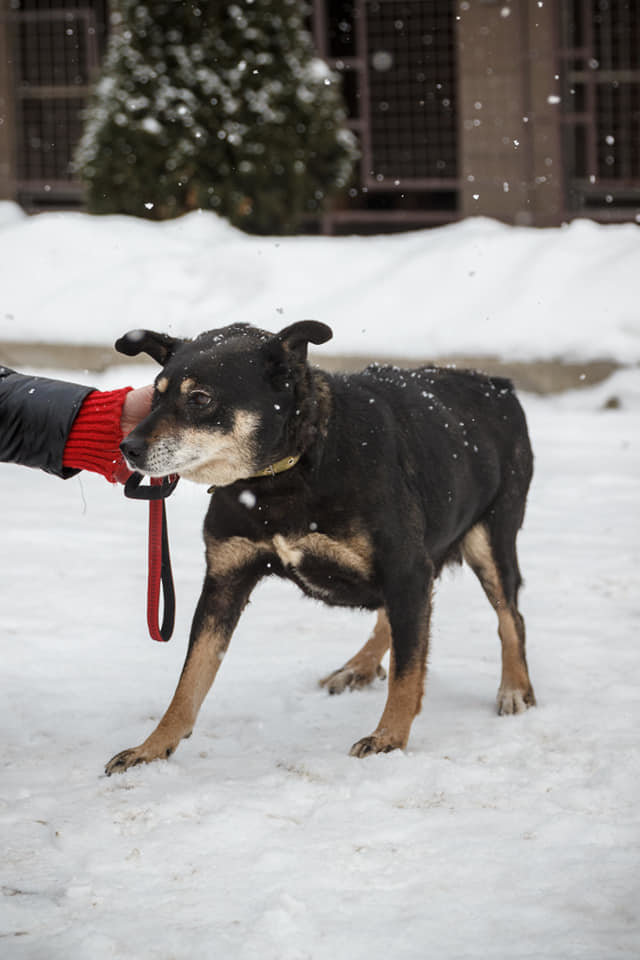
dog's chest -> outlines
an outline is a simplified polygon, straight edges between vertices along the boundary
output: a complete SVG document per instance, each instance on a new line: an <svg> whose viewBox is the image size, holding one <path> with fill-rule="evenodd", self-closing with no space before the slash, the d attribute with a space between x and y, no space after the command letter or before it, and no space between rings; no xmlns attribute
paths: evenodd
<svg viewBox="0 0 640 960"><path fill-rule="evenodd" d="M310 533L303 536L291 536L275 535L272 540L273 548L282 564L286 575L295 582L308 594L331 604L364 606L375 608L380 602L374 585L372 549L368 538L361 536L353 536L342 539L336 539L321 533Z"/></svg>

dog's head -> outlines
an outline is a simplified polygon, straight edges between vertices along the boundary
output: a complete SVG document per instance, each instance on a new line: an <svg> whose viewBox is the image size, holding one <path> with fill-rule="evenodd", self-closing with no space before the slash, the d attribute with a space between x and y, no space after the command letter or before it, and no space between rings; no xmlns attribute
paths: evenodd
<svg viewBox="0 0 640 960"><path fill-rule="evenodd" d="M249 325L237 324L203 333L194 340L183 340L146 330L130 331L116 342L116 350L133 357L144 351L164 367L156 379L151 413L122 441L121 448L131 469L154 477L177 473L196 482L223 486L253 475L279 459L300 454L301 450L291 449L299 424L310 374L306 363L308 343L321 344L332 338L329 326L312 320L292 324L275 335Z"/></svg>

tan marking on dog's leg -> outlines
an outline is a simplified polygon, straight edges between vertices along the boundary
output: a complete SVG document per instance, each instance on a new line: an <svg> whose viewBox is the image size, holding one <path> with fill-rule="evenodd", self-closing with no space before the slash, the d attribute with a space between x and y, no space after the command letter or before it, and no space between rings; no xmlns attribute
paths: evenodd
<svg viewBox="0 0 640 960"><path fill-rule="evenodd" d="M507 604L499 573L494 560L487 530L483 525L477 524L466 535L462 544L463 555L476 574L498 616L498 631L501 642L502 656L502 675L497 697L497 710L500 715L524 712L530 706L535 705L535 697L529 676L526 662L524 621L514 604Z"/></svg>
<svg viewBox="0 0 640 960"><path fill-rule="evenodd" d="M360 688L370 684L377 677L384 680L386 674L380 662L389 648L391 640L391 633L388 619L385 609L381 608L378 612L377 619L372 634L362 648L342 667L320 680L320 685L325 686L330 694L340 694L347 688L352 689Z"/></svg>
<svg viewBox="0 0 640 960"><path fill-rule="evenodd" d="M462 542L462 552L465 560L477 575L494 609L498 611L505 606L504 595L497 568L494 561L487 530L482 524L476 524L465 536Z"/></svg>
<svg viewBox="0 0 640 960"><path fill-rule="evenodd" d="M497 710L500 715L505 715L524 712L529 706L535 706L535 697L529 676L524 651L524 624L518 610L507 608L498 612L499 624L498 628L502 651L502 675L497 697Z"/></svg>
<svg viewBox="0 0 640 960"><path fill-rule="evenodd" d="M416 661L401 677L396 676L395 661L392 650L390 658L389 687L388 696L384 710L378 726L373 734L355 743L350 750L350 755L361 758L373 753L388 752L394 749L406 747L414 718L420 711L424 687L426 668L426 648L425 657Z"/></svg>
<svg viewBox="0 0 640 960"><path fill-rule="evenodd" d="M189 654L171 703L155 730L141 745L121 752L112 758L105 768L107 775L125 770L131 766L171 756L182 739L190 736L202 703L214 680L229 642L229 637L224 636L209 619L205 624Z"/></svg>
<svg viewBox="0 0 640 960"><path fill-rule="evenodd" d="M183 738L190 736L202 703L215 678L242 610L260 576L259 571L238 587L238 575L267 548L263 545L238 536L225 541L209 542L207 546L207 576L195 616L189 648L177 688L168 709L152 734L140 746L118 753L106 766L106 773L121 772L131 766L170 756Z"/></svg>

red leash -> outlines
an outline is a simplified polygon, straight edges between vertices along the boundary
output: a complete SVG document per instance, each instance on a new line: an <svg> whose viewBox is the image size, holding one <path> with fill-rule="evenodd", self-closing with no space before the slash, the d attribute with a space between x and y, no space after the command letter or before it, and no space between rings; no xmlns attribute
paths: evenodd
<svg viewBox="0 0 640 960"><path fill-rule="evenodd" d="M159 608L164 556L163 551L163 535L166 530L166 513L164 500L149 500L148 568L147 621L150 636L157 641L168 641L171 635L173 624L168 635L164 635L159 624ZM152 486L159 486L163 481L159 478L151 478L150 482ZM170 569L170 560L167 543L167 561ZM164 617L165 621L167 611L165 602Z"/></svg>
<svg viewBox="0 0 640 960"><path fill-rule="evenodd" d="M147 597L147 623L151 637L158 641L168 641L173 633L175 618L175 594L171 566L165 504L164 500L173 492L178 481L178 476L150 479L150 486L141 486L142 476L134 472L125 485L125 495L130 498L149 500L148 588ZM159 611L161 588L163 596L163 617L161 627L159 623Z"/></svg>

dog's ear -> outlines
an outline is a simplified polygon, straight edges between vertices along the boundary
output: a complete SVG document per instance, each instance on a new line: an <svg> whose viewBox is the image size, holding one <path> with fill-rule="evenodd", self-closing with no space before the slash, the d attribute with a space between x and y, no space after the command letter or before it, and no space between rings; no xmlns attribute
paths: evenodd
<svg viewBox="0 0 640 960"><path fill-rule="evenodd" d="M145 352L160 364L164 366L173 354L178 346L185 341L167 335L147 330L138 329L127 332L115 342L115 349L128 356L135 356L141 353Z"/></svg>
<svg viewBox="0 0 640 960"><path fill-rule="evenodd" d="M305 362L309 342L318 345L326 342L332 338L333 332L329 326L318 321L306 320L289 325L278 333L275 339L282 347L287 357L301 363Z"/></svg>

